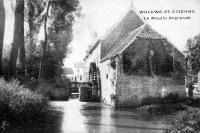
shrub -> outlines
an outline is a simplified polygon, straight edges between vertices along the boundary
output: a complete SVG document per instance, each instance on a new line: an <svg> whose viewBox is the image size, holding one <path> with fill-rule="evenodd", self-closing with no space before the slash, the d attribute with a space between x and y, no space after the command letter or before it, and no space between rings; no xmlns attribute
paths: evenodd
<svg viewBox="0 0 200 133"><path fill-rule="evenodd" d="M180 97L177 93L170 93L167 95L162 99L161 98L161 103L173 103L171 104L179 103L184 101L184 97Z"/></svg>
<svg viewBox="0 0 200 133"><path fill-rule="evenodd" d="M173 122L173 124L174 126L170 129L169 130L170 133L199 133L200 131L200 113L199 109L189 109L189 110L181 112L177 115Z"/></svg>
<svg viewBox="0 0 200 133"><path fill-rule="evenodd" d="M49 98L49 100L68 100L69 98L69 87L66 85L65 87L61 86L57 86L57 85L54 81L50 82L51 81L44 81L46 80L42 81L42 83L41 83L36 91L37 92L44 95L45 96Z"/></svg>
<svg viewBox="0 0 200 133"><path fill-rule="evenodd" d="M195 99L187 98L185 101L185 103L187 106L196 107L200 107L200 98Z"/></svg>
<svg viewBox="0 0 200 133"><path fill-rule="evenodd" d="M184 103L185 99L184 97L180 97L178 94L174 93L170 93L164 97L159 96L155 97L153 96L149 96L143 99L141 105L140 109L147 111L151 113L160 114L172 114L188 109L183 105L180 103Z"/></svg>
<svg viewBox="0 0 200 133"><path fill-rule="evenodd" d="M23 86L19 85L19 82L15 80L8 82L4 81L6 80L0 79L0 119L1 117L0 123L5 122L3 121L11 122L18 121L25 122L29 122L36 121L42 118L47 111L48 103L48 102L47 98L46 98L40 94L38 94L28 89Z"/></svg>
<svg viewBox="0 0 200 133"><path fill-rule="evenodd" d="M157 96L158 97L153 96L149 96L145 97L142 101L142 105L146 105L157 104L174 104L182 102L185 100L182 96L181 98L177 93L171 93L167 94L165 97Z"/></svg>
<svg viewBox="0 0 200 133"><path fill-rule="evenodd" d="M180 104L158 104L156 105L150 105L141 107L141 109L142 109L149 112L150 113L156 114L159 115L165 115L174 114L176 113L187 109L186 107Z"/></svg>

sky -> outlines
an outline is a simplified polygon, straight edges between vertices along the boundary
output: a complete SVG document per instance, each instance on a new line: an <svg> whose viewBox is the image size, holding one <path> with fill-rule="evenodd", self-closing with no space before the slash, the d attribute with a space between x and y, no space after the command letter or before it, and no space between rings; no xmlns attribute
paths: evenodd
<svg viewBox="0 0 200 133"><path fill-rule="evenodd" d="M71 66L73 61L80 61L85 57L85 52L89 45L93 45L96 39L105 37L105 35L110 29L114 25L116 25L119 21L128 11L132 2L134 7L138 12L142 11L167 10L194 10L196 13L161 13L157 14L153 13L145 13L140 15L143 17L170 17L168 16L177 17L189 17L192 19L178 20L168 20L170 19L162 20L146 20L149 25L154 29L164 36L168 38L176 47L182 51L184 50L187 39L192 37L200 33L200 0L80 0L80 4L82 8L82 17L78 18L74 24L73 29L73 41L71 42L72 54L66 59L64 63L67 67ZM4 42L7 46L12 43L14 22L13 10L10 8L14 5L13 0L4 0L6 9L6 21L5 38Z"/></svg>
<svg viewBox="0 0 200 133"><path fill-rule="evenodd" d="M132 2L137 11L146 10L152 11L153 10L195 10L196 13L187 14L187 13L182 14L178 13L172 14L173 13L165 14L162 13L157 15L155 13L149 14L140 14L144 17L153 17L155 16L160 17L164 16L165 17L174 16L172 17L178 16L177 17L181 16L186 17L188 16L192 18L188 20L147 20L147 23L151 25L151 27L170 40L176 47L182 51L184 50L187 39L192 37L199 33L200 33L200 0L79 0L82 7L82 11L83 17L78 19L73 28L74 39L71 44L72 48L72 53L69 57L65 62L66 66L70 64L71 61L75 61L82 60L85 55L85 51L88 47L88 45L93 45L96 39L104 37L105 33L108 32L111 27L119 22L120 18L126 14L129 9Z"/></svg>

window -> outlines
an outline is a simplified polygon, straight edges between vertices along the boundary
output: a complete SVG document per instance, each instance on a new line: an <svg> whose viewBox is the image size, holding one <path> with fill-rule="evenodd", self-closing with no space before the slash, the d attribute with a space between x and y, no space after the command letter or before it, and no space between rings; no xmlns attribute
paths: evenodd
<svg viewBox="0 0 200 133"><path fill-rule="evenodd" d="M81 70L77 69L77 73L79 73L79 71Z"/></svg>
<svg viewBox="0 0 200 133"><path fill-rule="evenodd" d="M82 75L80 75L80 82L82 79Z"/></svg>

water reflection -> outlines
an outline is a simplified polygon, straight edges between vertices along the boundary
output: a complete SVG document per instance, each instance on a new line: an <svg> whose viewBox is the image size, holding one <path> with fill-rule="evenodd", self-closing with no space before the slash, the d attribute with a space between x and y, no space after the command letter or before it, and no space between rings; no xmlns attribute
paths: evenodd
<svg viewBox="0 0 200 133"><path fill-rule="evenodd" d="M68 102L60 103L60 105L57 103L54 104L57 106L65 106L64 110L62 111L66 114L63 116L62 123L62 133L75 132L81 132L79 131L87 133L87 125L82 124L86 122L87 122L86 116L85 118L81 113L82 105L83 107L84 103L81 103L77 100L76 100L72 102Z"/></svg>
<svg viewBox="0 0 200 133"><path fill-rule="evenodd" d="M10 127L5 131L3 132L8 133L61 133L62 117L63 119L64 114L60 108L53 108L52 106L52 111L51 113L47 115L46 120L42 122L33 123L29 124L31 123L16 123L11 127Z"/></svg>
<svg viewBox="0 0 200 133"><path fill-rule="evenodd" d="M127 133L164 133L167 128L169 127L172 116L161 116L151 115L147 113L132 109L133 110L114 110L111 106L103 105L99 103L82 103L77 100L78 99L74 99L67 102L52 102L51 104L55 111L53 116L48 116L46 123L39 123L34 125L30 125L16 126L6 131L6 133L122 133L120 132Z"/></svg>

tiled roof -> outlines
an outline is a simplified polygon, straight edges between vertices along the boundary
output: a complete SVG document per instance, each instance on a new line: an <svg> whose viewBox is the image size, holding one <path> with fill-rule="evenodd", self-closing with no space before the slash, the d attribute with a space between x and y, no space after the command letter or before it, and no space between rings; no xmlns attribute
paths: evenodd
<svg viewBox="0 0 200 133"><path fill-rule="evenodd" d="M162 35L161 35L150 27L150 26L146 24L143 30L142 30L138 36L139 37L147 39L163 39Z"/></svg>
<svg viewBox="0 0 200 133"><path fill-rule="evenodd" d="M133 31L137 28L144 24L143 19L142 21L138 15L137 15L135 11L131 9L121 21L117 24L105 38L101 40L101 59L105 57L107 54L115 45L117 43L122 39L129 33Z"/></svg>
<svg viewBox="0 0 200 133"><path fill-rule="evenodd" d="M73 74L73 69L71 68L64 68L64 73L67 75L73 75L74 73Z"/></svg>
<svg viewBox="0 0 200 133"><path fill-rule="evenodd" d="M166 39L163 37L158 33L152 29L149 25L145 24L141 26L125 36L124 38L117 43L115 45L105 56L102 60L102 61L115 56L121 53L122 52L131 44L139 37L145 39Z"/></svg>
<svg viewBox="0 0 200 133"><path fill-rule="evenodd" d="M134 42L136 38L151 39L165 39L159 33L154 30L144 21L143 21L134 9L130 9L128 13L121 19L117 25L113 27L113 29L104 37L106 38L101 39L101 61L113 57L122 52L132 43ZM92 53L99 43L99 39L96 44L93 46L89 52ZM86 58L90 55L86 55L86 57L84 58Z"/></svg>
<svg viewBox="0 0 200 133"><path fill-rule="evenodd" d="M142 26L138 28L137 29L130 33L126 36L112 48L106 55L102 60L110 58L116 56L119 52L120 54L120 51L126 47L131 41L132 40L133 40L138 33L138 32L142 30L140 29L144 27Z"/></svg>

